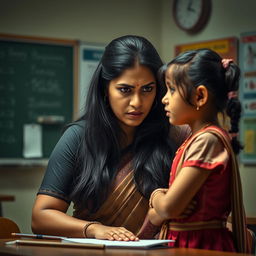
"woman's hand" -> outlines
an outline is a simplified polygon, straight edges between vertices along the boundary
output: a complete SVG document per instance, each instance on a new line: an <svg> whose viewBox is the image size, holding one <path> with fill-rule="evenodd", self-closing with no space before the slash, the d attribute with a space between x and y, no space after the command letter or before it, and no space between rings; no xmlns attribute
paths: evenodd
<svg viewBox="0 0 256 256"><path fill-rule="evenodd" d="M140 239L134 235L134 234L123 227L114 227L106 226L99 224L93 224L88 227L86 232L88 237L93 237L97 239L102 239L122 241L137 241Z"/></svg>

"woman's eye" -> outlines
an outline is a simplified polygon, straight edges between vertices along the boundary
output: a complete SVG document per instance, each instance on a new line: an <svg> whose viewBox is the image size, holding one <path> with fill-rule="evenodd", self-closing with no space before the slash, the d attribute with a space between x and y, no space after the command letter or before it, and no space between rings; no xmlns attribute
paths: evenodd
<svg viewBox="0 0 256 256"><path fill-rule="evenodd" d="M126 87L122 87L117 89L123 93L127 93L131 92L131 88Z"/></svg>
<svg viewBox="0 0 256 256"><path fill-rule="evenodd" d="M143 88L143 92L150 92L154 89L153 88L152 86L146 86L144 87Z"/></svg>

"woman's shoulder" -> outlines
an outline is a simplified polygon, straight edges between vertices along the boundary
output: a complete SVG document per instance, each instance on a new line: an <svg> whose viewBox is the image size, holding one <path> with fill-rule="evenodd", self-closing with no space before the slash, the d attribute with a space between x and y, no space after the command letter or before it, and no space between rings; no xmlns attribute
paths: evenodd
<svg viewBox="0 0 256 256"><path fill-rule="evenodd" d="M81 137L83 135L85 126L85 121L83 120L78 120L80 121L76 121L69 124L65 127L64 131L64 135L68 136L72 136Z"/></svg>

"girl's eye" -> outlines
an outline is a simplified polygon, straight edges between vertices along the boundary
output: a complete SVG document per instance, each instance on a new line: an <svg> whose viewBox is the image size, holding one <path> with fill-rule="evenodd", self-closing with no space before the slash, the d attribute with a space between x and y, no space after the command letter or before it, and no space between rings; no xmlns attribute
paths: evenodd
<svg viewBox="0 0 256 256"><path fill-rule="evenodd" d="M127 87L122 87L117 89L123 93L127 93L131 92L131 88Z"/></svg>
<svg viewBox="0 0 256 256"><path fill-rule="evenodd" d="M152 86L144 86L142 90L144 91L142 92L150 92L154 89L153 88Z"/></svg>
<svg viewBox="0 0 256 256"><path fill-rule="evenodd" d="M175 88L173 87L169 87L171 93L172 95L175 91Z"/></svg>

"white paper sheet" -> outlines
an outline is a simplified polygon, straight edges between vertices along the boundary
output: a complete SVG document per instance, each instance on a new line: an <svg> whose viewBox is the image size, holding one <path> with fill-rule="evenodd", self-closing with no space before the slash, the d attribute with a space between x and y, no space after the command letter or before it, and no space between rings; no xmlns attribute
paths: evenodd
<svg viewBox="0 0 256 256"><path fill-rule="evenodd" d="M169 242L174 242L174 240L144 240L144 239L137 241L119 241L101 240L97 239L81 238L67 238L62 240L65 243L71 242L74 243L94 244L101 244L105 245L106 248L143 248L145 249L150 248L156 246L167 244Z"/></svg>
<svg viewBox="0 0 256 256"><path fill-rule="evenodd" d="M23 129L23 155L25 158L42 157L42 129L41 125L37 124L24 124Z"/></svg>

